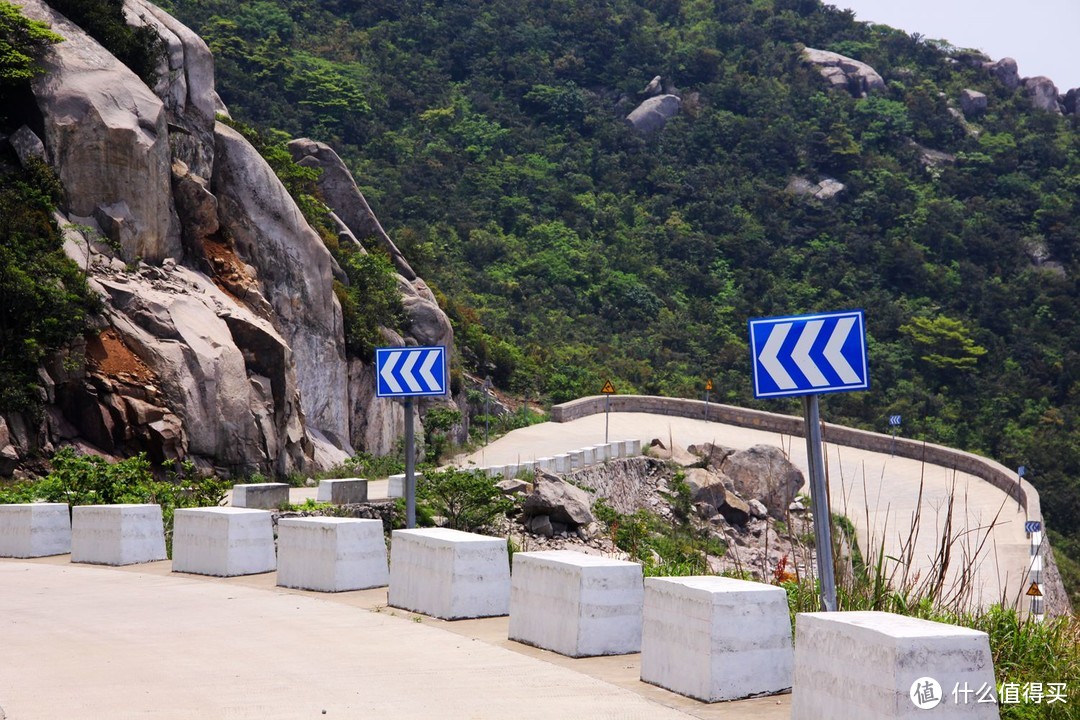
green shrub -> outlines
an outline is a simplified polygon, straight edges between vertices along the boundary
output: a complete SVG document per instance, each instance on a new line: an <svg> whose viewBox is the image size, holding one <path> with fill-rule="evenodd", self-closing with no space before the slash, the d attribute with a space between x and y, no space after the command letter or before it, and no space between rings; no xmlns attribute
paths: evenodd
<svg viewBox="0 0 1080 720"><path fill-rule="evenodd" d="M97 456L79 455L69 448L63 448L52 459L52 471L46 478L34 483L21 483L0 491L0 503L21 503L38 501L66 503L70 506L98 504L149 503L161 505L167 542L170 547L175 508L218 506L224 499L229 484L214 477L199 475L191 462L176 464L171 461L165 463L166 481L155 479L145 453L114 463Z"/></svg>
<svg viewBox="0 0 1080 720"><path fill-rule="evenodd" d="M429 409L424 417L425 443L425 456L428 463L436 464L449 447L448 432L453 426L461 421L462 417L461 411L444 406L437 406Z"/></svg>
<svg viewBox="0 0 1080 720"><path fill-rule="evenodd" d="M450 468L445 470L425 473L417 487L418 508L422 504L428 508L433 515L445 518L445 526L454 529L473 532L491 528L499 518L509 512L514 506L512 501L504 495L482 471L467 471Z"/></svg>
<svg viewBox="0 0 1080 720"><path fill-rule="evenodd" d="M23 15L20 7L8 2L0 2L0 86L23 83L29 80L41 71L37 60L49 45L62 41L62 37L51 31L46 23L30 19Z"/></svg>
<svg viewBox="0 0 1080 720"><path fill-rule="evenodd" d="M88 316L99 308L100 303L89 290L82 270L63 253L62 240L52 215L63 189L50 167L40 160L30 160L26 168L0 167L0 299L0 399L0 410L27 410L39 404L37 368L42 359L80 335L86 329Z"/></svg>

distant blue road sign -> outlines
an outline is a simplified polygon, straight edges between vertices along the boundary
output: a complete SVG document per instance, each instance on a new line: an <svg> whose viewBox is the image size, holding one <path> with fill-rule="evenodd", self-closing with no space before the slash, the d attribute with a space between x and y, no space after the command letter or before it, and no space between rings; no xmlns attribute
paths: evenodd
<svg viewBox="0 0 1080 720"><path fill-rule="evenodd" d="M821 314L753 319L748 321L755 397L762 398L829 393L864 390L869 387L869 380L863 311L857 310Z"/></svg>
<svg viewBox="0 0 1080 720"><path fill-rule="evenodd" d="M1022 466L1019 466L1017 471L1020 478L1024 477L1026 473L1026 466L1020 465Z"/></svg>
<svg viewBox="0 0 1080 720"><path fill-rule="evenodd" d="M392 397L443 396L447 394L447 373L446 348L441 346L433 347L401 347L376 349L376 363L377 397Z"/></svg>
<svg viewBox="0 0 1080 720"><path fill-rule="evenodd" d="M894 427L896 426L900 426L902 418L901 415L891 415L889 418L889 425Z"/></svg>
<svg viewBox="0 0 1080 720"><path fill-rule="evenodd" d="M1041 522L1037 521L1027 521L1025 524L1025 532L1028 534L1036 533L1037 532L1041 532Z"/></svg>

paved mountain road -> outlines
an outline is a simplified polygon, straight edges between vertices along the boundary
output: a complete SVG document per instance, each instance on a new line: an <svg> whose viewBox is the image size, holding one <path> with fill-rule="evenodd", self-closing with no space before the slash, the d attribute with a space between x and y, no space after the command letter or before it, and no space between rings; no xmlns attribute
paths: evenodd
<svg viewBox="0 0 1080 720"><path fill-rule="evenodd" d="M916 526L908 578L927 579L948 521L950 495L953 503L950 537L954 538L946 588L958 588L967 568L971 568L971 602L985 606L1004 599L1015 605L1028 585L1030 543L1024 531L1026 515L1005 492L975 476L905 458L837 445L826 445L831 508L854 522L862 549L884 547L886 555L898 559ZM672 440L680 446L709 442L742 449L761 443L783 447L794 464L808 474L805 439L771 432L680 417L629 412L610 413L609 439L641 439L645 445L656 437L667 445ZM478 451L454 461L460 466L502 465L563 453L605 441L605 415L596 413L567 423L542 423L511 432ZM900 577L899 562L888 561Z"/></svg>

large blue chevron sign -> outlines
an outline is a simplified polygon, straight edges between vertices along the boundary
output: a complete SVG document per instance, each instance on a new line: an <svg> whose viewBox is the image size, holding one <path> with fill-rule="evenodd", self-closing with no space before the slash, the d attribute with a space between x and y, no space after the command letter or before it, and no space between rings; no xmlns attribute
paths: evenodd
<svg viewBox="0 0 1080 720"><path fill-rule="evenodd" d="M376 364L377 396L385 398L427 396L441 396L447 394L447 375L446 348L441 346L432 347L397 347L376 349Z"/></svg>
<svg viewBox="0 0 1080 720"><path fill-rule="evenodd" d="M749 324L755 398L763 398L866 390L869 386L869 379L863 314L861 310L795 316L752 319Z"/></svg>

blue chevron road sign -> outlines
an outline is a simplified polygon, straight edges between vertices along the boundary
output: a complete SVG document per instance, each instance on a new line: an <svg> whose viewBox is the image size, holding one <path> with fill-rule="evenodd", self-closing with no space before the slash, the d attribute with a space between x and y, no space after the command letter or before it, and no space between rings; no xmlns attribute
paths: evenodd
<svg viewBox="0 0 1080 720"><path fill-rule="evenodd" d="M447 394L447 373L446 348L441 346L432 347L400 347L376 349L376 364L377 396L387 398L429 396L441 396Z"/></svg>
<svg viewBox="0 0 1080 720"><path fill-rule="evenodd" d="M869 377L863 311L851 311L782 317L759 318L748 321L755 397L762 398L818 394L864 390L869 387Z"/></svg>

